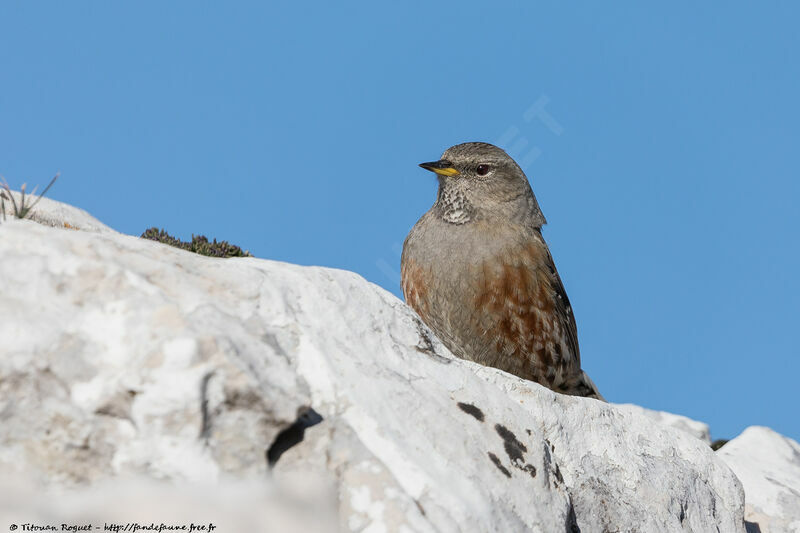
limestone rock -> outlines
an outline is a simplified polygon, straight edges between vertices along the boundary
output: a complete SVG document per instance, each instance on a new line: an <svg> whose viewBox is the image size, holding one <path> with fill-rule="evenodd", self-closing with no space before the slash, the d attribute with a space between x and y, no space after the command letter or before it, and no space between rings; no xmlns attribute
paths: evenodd
<svg viewBox="0 0 800 533"><path fill-rule="evenodd" d="M741 481L746 493L745 518L748 523L748 533L800 533L800 444L765 427L751 426L716 452L730 467Z"/></svg>
<svg viewBox="0 0 800 533"><path fill-rule="evenodd" d="M454 358L406 305L389 293L349 272L248 258L216 260L114 232L95 233L48 227L28 221L5 221L0 228L0 469L52 490L70 489L87 495L71 508L96 517L107 501L93 487L127 483L128 477L218 485L221 497L237 490L224 488L237 483L261 483L269 507L298 492L331 512L342 531L535 531L539 532L668 531L718 531L743 533L743 495L738 480L706 444L691 435L657 423L641 412L584 398L566 397L506 373ZM161 495L158 502L183 502L192 491Z"/></svg>
<svg viewBox="0 0 800 533"><path fill-rule="evenodd" d="M99 221L84 210L75 207L49 198L25 194L25 204L30 205L34 202L38 202L27 218L48 226L79 230L102 233L116 233L114 230ZM13 218L13 203L7 200L5 204L6 221ZM22 196L20 191L9 191L17 205L21 206ZM0 225L3 221L0 214Z"/></svg>
<svg viewBox="0 0 800 533"><path fill-rule="evenodd" d="M661 411L657 411L649 409L632 404L617 404L617 407L621 410L640 413L649 418L654 422L658 424L674 428L689 434L709 445L712 444L709 427L706 423L694 420L685 416Z"/></svg>

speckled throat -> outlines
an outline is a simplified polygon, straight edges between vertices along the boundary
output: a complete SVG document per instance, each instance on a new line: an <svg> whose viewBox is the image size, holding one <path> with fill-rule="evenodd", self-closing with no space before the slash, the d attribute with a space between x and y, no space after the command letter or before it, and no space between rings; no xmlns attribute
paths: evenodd
<svg viewBox="0 0 800 533"><path fill-rule="evenodd" d="M475 208L468 200L464 191L456 188L441 186L438 193L436 205L438 212L443 220L451 224L460 225L470 222L475 217Z"/></svg>

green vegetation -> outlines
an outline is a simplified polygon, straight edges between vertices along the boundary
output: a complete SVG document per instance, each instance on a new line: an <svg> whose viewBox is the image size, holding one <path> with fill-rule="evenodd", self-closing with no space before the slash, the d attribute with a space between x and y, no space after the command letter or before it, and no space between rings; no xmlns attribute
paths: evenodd
<svg viewBox="0 0 800 533"><path fill-rule="evenodd" d="M156 241L188 251L212 257L224 258L229 257L252 257L248 251L243 251L240 247L231 244L226 241L217 242L215 238L212 243L204 236L197 236L193 235L191 242L182 241L168 234L165 230L152 227L144 232L141 236L143 238Z"/></svg>

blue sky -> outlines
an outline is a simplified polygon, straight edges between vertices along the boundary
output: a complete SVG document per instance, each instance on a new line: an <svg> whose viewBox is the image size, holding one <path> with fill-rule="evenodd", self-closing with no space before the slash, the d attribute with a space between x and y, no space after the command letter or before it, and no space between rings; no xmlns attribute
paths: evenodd
<svg viewBox="0 0 800 533"><path fill-rule="evenodd" d="M63 174L49 196L83 208L119 231L135 234L157 225L186 240L193 233L229 240L264 258L349 269L399 295L399 250L409 229L435 199L435 178L415 165L437 158L449 145L475 140L499 143L522 163L549 223L544 231L576 312L584 366L609 400L680 413L710 423L714 437L733 437L748 425L761 424L800 440L798 408L800 273L800 182L800 73L797 5L789 2L647 5L633 3L558 5L551 3L359 3L272 5L260 2L3 2L0 6L0 172L14 188L25 182L44 185L58 169Z"/></svg>

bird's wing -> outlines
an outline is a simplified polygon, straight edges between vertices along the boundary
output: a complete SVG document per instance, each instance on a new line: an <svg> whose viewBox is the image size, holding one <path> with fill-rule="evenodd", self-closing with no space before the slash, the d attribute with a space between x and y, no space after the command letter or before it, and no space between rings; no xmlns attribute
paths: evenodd
<svg viewBox="0 0 800 533"><path fill-rule="evenodd" d="M545 244L545 249L547 252L547 267L551 276L551 287L554 294L554 306L556 315L561 323L562 329L565 333L567 346L575 359L576 366L580 369L580 353L577 334L577 325L572 307L550 252Z"/></svg>
<svg viewBox="0 0 800 533"><path fill-rule="evenodd" d="M605 400L593 382L585 372L581 370L579 345L577 335L577 326L573 310L549 250L545 245L547 252L547 266L552 279L551 284L554 295L554 309L565 335L565 341L574 358L576 372L561 385L562 392L569 394L594 398L605 402Z"/></svg>

